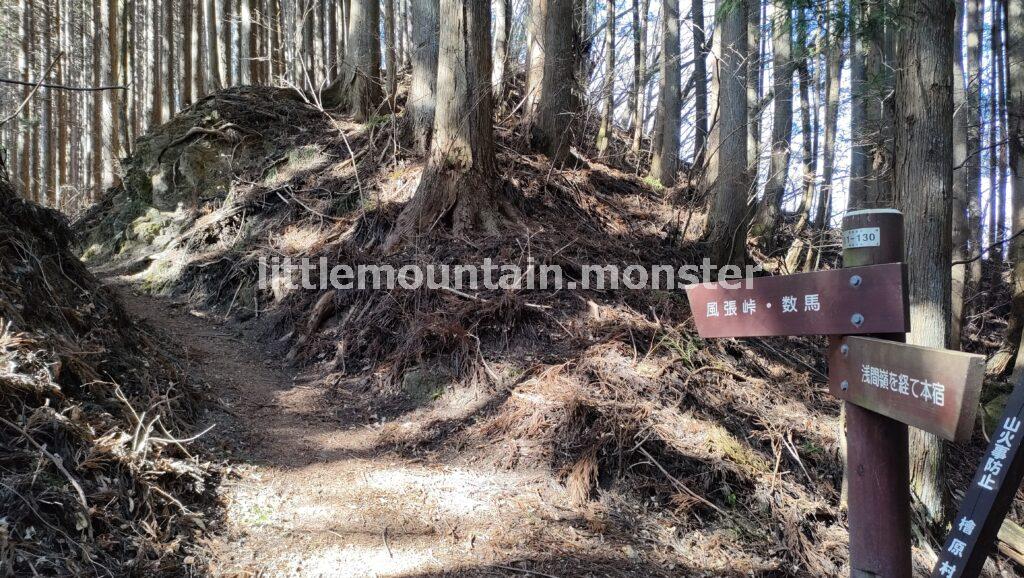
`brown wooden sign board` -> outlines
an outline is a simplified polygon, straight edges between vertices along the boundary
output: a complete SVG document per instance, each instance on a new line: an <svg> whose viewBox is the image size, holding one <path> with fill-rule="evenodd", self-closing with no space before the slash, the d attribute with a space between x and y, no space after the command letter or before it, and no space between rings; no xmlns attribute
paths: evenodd
<svg viewBox="0 0 1024 578"><path fill-rule="evenodd" d="M738 280L729 283L696 284L685 287L699 334L704 338L735 337L904 333L909 330L906 270L905 264L895 263L846 269Z"/></svg>
<svg viewBox="0 0 1024 578"><path fill-rule="evenodd" d="M932 573L932 578L978 577L988 554L992 551L998 532L1024 477L1024 455L1021 444L1024 433L1024 380L1019 380L994 431L990 432L991 440L953 521L951 530Z"/></svg>
<svg viewBox="0 0 1024 578"><path fill-rule="evenodd" d="M917 346L871 338L851 336L831 340L828 357L830 392L837 397L948 440L961 441L969 439L973 429L977 405L984 374L984 356Z"/></svg>

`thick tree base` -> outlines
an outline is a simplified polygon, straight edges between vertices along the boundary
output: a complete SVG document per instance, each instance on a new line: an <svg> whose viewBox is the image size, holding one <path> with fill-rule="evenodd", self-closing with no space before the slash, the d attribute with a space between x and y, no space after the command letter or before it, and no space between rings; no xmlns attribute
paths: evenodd
<svg viewBox="0 0 1024 578"><path fill-rule="evenodd" d="M448 168L436 169L427 168L422 178L415 194L400 214L384 245L384 250L392 250L408 240L442 228L460 236L493 235L520 221L519 212L500 192L494 178L474 172L464 172Z"/></svg>

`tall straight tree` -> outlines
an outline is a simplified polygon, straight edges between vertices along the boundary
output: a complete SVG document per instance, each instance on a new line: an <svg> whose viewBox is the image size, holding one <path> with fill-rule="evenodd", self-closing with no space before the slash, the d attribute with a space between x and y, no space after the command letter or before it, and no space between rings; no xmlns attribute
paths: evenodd
<svg viewBox="0 0 1024 578"><path fill-rule="evenodd" d="M970 217L968 210L970 192L968 160L970 109L963 66L964 46L963 24L965 19L965 2L957 2L954 30L954 41L953 74L955 107L953 121L953 203L951 220L952 234L952 256L954 263L952 268L951 295L950 345L955 348L959 348L961 336L967 281L969 247Z"/></svg>
<svg viewBox="0 0 1024 578"><path fill-rule="evenodd" d="M205 4L206 28L210 86L212 90L222 90L225 86L224 61L222 55L219 33L223 19L221 14L222 6L218 0L203 0Z"/></svg>
<svg viewBox="0 0 1024 578"><path fill-rule="evenodd" d="M1007 100L1009 169L1012 177L1013 204L1012 227L1014 232L1024 230L1024 3L1020 0L1003 1L1006 12L1006 58L1007 62L1006 93ZM1024 333L1024 311L1024 241L1018 235L1011 243L1010 252L1014 264L1012 302L1011 325L1016 323L1017 335L1008 334L1008 339L1016 339L1018 350L1014 370L1014 377L1019 378L1024 370L1024 357L1020 352L1019 344Z"/></svg>
<svg viewBox="0 0 1024 578"><path fill-rule="evenodd" d="M694 121L695 125L694 158L694 166L701 170L704 163L708 130L707 74L706 59L704 8L704 0L692 0L692 21L693 51L694 67Z"/></svg>
<svg viewBox="0 0 1024 578"><path fill-rule="evenodd" d="M712 67L714 100L717 105L717 118L710 136L708 149L711 155L703 187L713 193L711 205L706 222L704 238L709 259L720 265L742 263L746 257L747 225L749 221L748 205L747 140L746 130L747 116L746 85L747 80L746 3L729 0L716 0L716 12L720 19L715 37L716 65Z"/></svg>
<svg viewBox="0 0 1024 578"><path fill-rule="evenodd" d="M388 241L390 247L411 236L425 233L442 222L458 234L497 232L507 214L503 209L508 204L498 192L493 134L493 112L491 78L490 3L477 0L440 0L440 17L439 70L447 72L438 76L436 110L432 143L427 166L414 197L403 210Z"/></svg>
<svg viewBox="0 0 1024 578"><path fill-rule="evenodd" d="M429 150L433 128L436 104L436 89L438 64L439 22L439 0L412 0L410 5L412 30L411 38L412 50L412 78L408 102L408 113L411 120L411 138L415 149L421 154L426 154Z"/></svg>
<svg viewBox="0 0 1024 578"><path fill-rule="evenodd" d="M852 31L851 80L851 120L852 144L848 209L891 206L893 202L892 179L892 154L893 100L890 96L893 88L892 62L895 31L891 3L874 0L852 0L851 5L854 27Z"/></svg>
<svg viewBox="0 0 1024 578"><path fill-rule="evenodd" d="M663 6L663 43L661 65L660 101L656 121L652 163L650 175L664 186L671 187L676 181L679 165L680 128L681 114L681 78L679 54L680 44L680 16L678 0L665 0Z"/></svg>
<svg viewBox="0 0 1024 578"><path fill-rule="evenodd" d="M747 18L746 24L748 57L747 106L748 121L747 126L747 149L748 179L755 187L758 182L760 148L761 88L763 64L762 36L761 29L762 0L746 0Z"/></svg>
<svg viewBox="0 0 1024 578"><path fill-rule="evenodd" d="M394 101L397 90L397 74L398 60L396 40L396 31L395 0L384 0L385 10L385 43L386 49L387 93L389 101L394 105Z"/></svg>
<svg viewBox="0 0 1024 578"><path fill-rule="evenodd" d="M634 155L639 155L643 136L645 131L645 112L646 89L648 76L647 65L647 31L650 0L634 0L633 7L634 78L630 96L630 102L632 137L631 150Z"/></svg>
<svg viewBox="0 0 1024 578"><path fill-rule="evenodd" d="M368 120L373 110L383 99L381 88L380 70L381 50L379 38L380 16L380 5L378 0L351 0L349 38L346 57L340 76L324 90L322 97L323 105L329 108L340 107L360 122Z"/></svg>
<svg viewBox="0 0 1024 578"><path fill-rule="evenodd" d="M906 217L906 253L915 257L908 260L910 296L910 322L912 330L907 337L908 344L946 348L950 315L951 215L953 151L953 33L955 13L954 4L945 0L900 0L897 14L900 20L895 83L894 189L898 206ZM932 434L911 427L910 444L912 492L928 525L934 528L944 522L947 503L944 488L944 454L940 439Z"/></svg>
<svg viewBox="0 0 1024 578"><path fill-rule="evenodd" d="M531 133L534 148L548 155L555 165L564 163L568 158L575 133L576 119L580 106L577 90L581 55L581 28L580 7L576 0L543 0L544 6L543 37L540 44L543 48L543 69L539 95L532 121ZM531 66L536 66L536 62L531 62Z"/></svg>
<svg viewBox="0 0 1024 578"><path fill-rule="evenodd" d="M967 164L968 176L970 231L971 253L980 255L983 247L983 236L981 196L981 101L980 97L982 77L981 72L982 0L966 0L966 11L967 96L968 108L968 155ZM972 261L969 267L967 287L965 291L973 290L979 286L982 276L982 260L979 258ZM961 315L967 315L966 305Z"/></svg>
<svg viewBox="0 0 1024 578"><path fill-rule="evenodd" d="M771 239L775 232L780 217L782 204L789 173L793 117L793 30L790 3L786 0L775 0L772 22L773 30L772 42L773 52L774 102L770 167L764 195L751 230L753 235L767 239Z"/></svg>
<svg viewBox="0 0 1024 578"><path fill-rule="evenodd" d="M611 143L614 119L615 100L614 89L615 85L614 81L616 66L616 9L614 0L607 0L607 19L605 29L605 76L602 91L602 96L604 103L597 139L597 150L599 155L603 157L607 155Z"/></svg>
<svg viewBox="0 0 1024 578"><path fill-rule="evenodd" d="M492 81L496 100L500 104L504 98L511 74L512 56L511 50L512 36L513 12L512 0L495 0L495 31Z"/></svg>

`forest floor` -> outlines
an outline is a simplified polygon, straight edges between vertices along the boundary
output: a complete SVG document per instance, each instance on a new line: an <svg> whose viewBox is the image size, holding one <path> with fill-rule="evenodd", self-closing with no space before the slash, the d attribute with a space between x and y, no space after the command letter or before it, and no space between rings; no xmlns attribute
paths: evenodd
<svg viewBox="0 0 1024 578"><path fill-rule="evenodd" d="M314 376L292 371L281 353L261 347L259 338L238 325L196 310L184 301L142 295L123 284L118 287L131 314L153 326L161 328L179 347L195 377L209 385L219 408L208 415L211 442L232 466L221 489L225 526L210 545L209 570L217 576L293 575L298 576L570 575L653 575L652 569L631 561L640 547L632 537L598 532L578 509L569 508L566 488L547 470L507 472L480 465L479 451L471 451L458 460L402 457L379 444L380 422L360 423L323 399L324 388Z"/></svg>

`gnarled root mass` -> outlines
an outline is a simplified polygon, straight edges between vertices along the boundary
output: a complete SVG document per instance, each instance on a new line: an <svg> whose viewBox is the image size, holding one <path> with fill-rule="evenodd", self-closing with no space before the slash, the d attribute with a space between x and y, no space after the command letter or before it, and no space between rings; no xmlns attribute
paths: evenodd
<svg viewBox="0 0 1024 578"><path fill-rule="evenodd" d="M433 231L441 226L459 236L492 235L520 221L519 212L511 202L505 192L506 187L495 179L473 171L465 172L443 167L426 169L414 196L402 211L385 244L385 250L394 249L404 241Z"/></svg>

